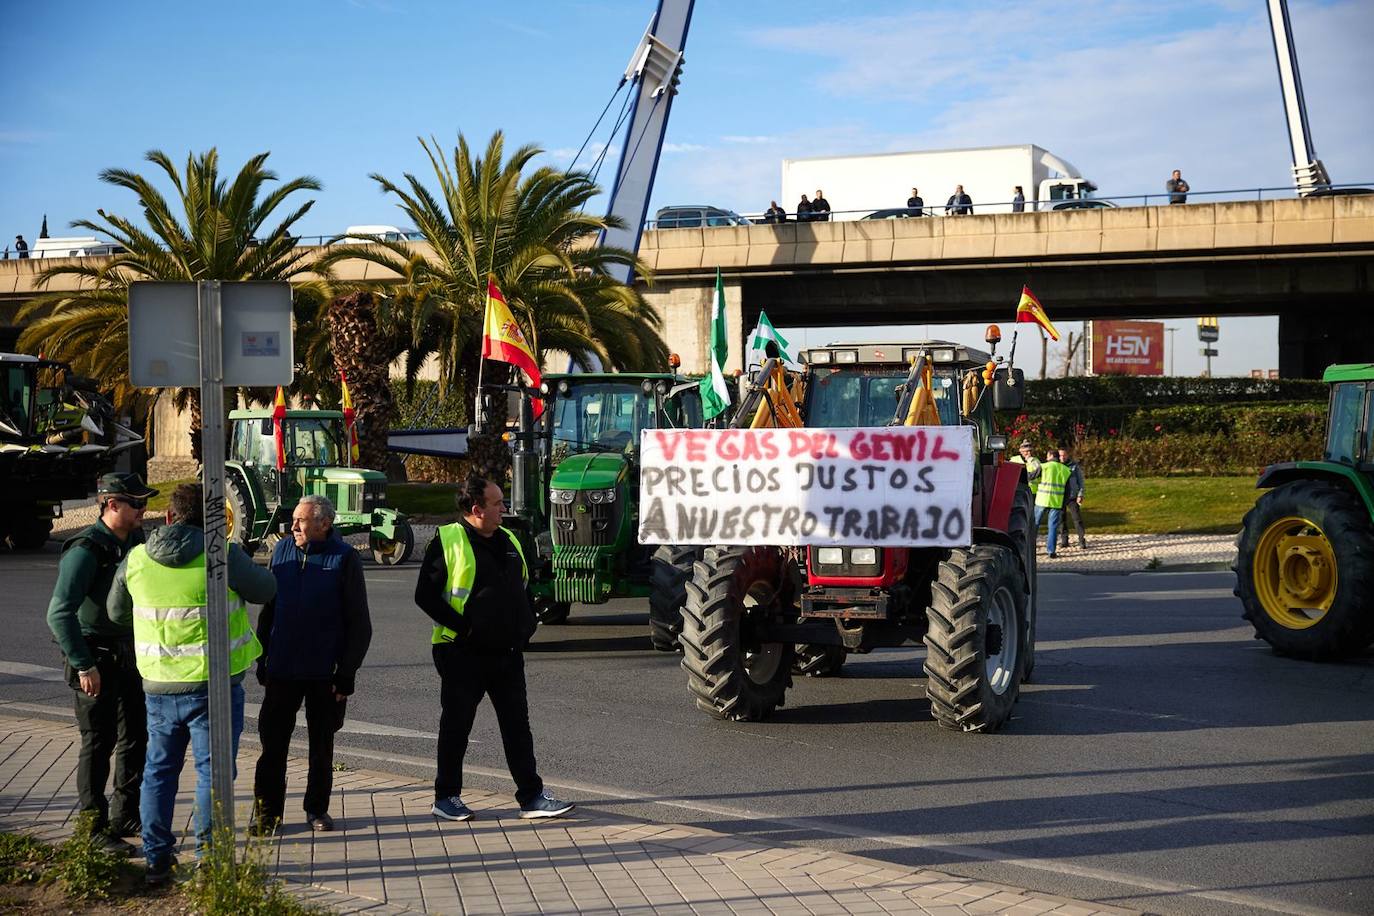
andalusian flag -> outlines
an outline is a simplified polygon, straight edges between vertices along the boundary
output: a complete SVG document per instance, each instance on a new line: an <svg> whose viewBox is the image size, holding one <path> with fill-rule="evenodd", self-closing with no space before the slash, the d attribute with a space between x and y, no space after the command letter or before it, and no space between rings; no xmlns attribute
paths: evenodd
<svg viewBox="0 0 1374 916"><path fill-rule="evenodd" d="M512 364L522 370L529 379L529 384L537 389L541 383L541 375L537 360L532 349L493 278L489 277L482 345L482 357ZM543 410L543 401L537 398L532 405L535 418L539 417Z"/></svg>
<svg viewBox="0 0 1374 916"><path fill-rule="evenodd" d="M346 374L340 369L342 407L343 417L348 438L351 461L355 462L359 460L360 454L359 443L356 422L356 415L347 383Z"/></svg>
<svg viewBox="0 0 1374 916"><path fill-rule="evenodd" d="M715 418L727 408L730 402L729 388L722 369L728 357L728 344L725 315L725 297L721 272L717 267L715 306L713 311L709 353L711 361L709 374L703 378L699 384L704 416L708 420Z"/></svg>
<svg viewBox="0 0 1374 916"><path fill-rule="evenodd" d="M282 386L277 386L275 405L272 416L273 422L273 431L276 450L276 467L278 471L284 471L286 466L286 459L283 424L286 417L287 405Z"/></svg>
<svg viewBox="0 0 1374 916"><path fill-rule="evenodd" d="M750 339L750 350L762 353L764 358L768 358L770 345L775 351L777 356L790 364L794 361L788 349L790 343L776 329L768 318L765 312L761 310L758 322Z"/></svg>
<svg viewBox="0 0 1374 916"><path fill-rule="evenodd" d="M1030 290L1027 286L1023 286L1016 316L1016 323L1028 322L1040 325L1049 335L1053 340L1058 341L1060 336L1057 330L1049 319L1041 303Z"/></svg>

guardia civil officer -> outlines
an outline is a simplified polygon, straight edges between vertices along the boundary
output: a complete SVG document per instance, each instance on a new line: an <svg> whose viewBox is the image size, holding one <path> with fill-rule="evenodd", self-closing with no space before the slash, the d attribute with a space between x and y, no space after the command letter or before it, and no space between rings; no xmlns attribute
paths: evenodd
<svg viewBox="0 0 1374 916"><path fill-rule="evenodd" d="M114 625L105 614L105 604L117 567L130 550L144 541L142 522L148 499L159 492L146 486L137 474L110 473L101 477L96 488L100 519L66 541L46 620L64 655L66 680L74 692L75 713L81 736L77 775L79 810L92 813L99 841L114 851L129 853L133 849L119 839L140 834L139 804L147 737L142 684L135 663L132 625ZM104 796L114 758L114 780L111 800Z"/></svg>
<svg viewBox="0 0 1374 916"><path fill-rule="evenodd" d="M528 567L518 538L501 524L504 510L503 493L497 484L477 475L469 476L457 501L463 516L458 522L440 527L425 553L415 595L416 604L433 620L432 657L441 682L434 816L464 822L474 815L461 799L463 761L476 711L484 695L490 697L497 719L522 818L546 818L564 815L575 807L548 794L538 774L529 719L523 652L537 625L528 595Z"/></svg>

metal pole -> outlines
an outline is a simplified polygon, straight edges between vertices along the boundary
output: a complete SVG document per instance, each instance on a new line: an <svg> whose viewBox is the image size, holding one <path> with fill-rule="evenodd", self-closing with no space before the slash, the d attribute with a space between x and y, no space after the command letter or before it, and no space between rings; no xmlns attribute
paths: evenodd
<svg viewBox="0 0 1374 916"><path fill-rule="evenodd" d="M225 456L221 281L201 281L198 290L202 431L202 478L203 484L208 653L208 683L212 800L212 827L229 829L231 836L234 828L233 749L226 530L224 479Z"/></svg>

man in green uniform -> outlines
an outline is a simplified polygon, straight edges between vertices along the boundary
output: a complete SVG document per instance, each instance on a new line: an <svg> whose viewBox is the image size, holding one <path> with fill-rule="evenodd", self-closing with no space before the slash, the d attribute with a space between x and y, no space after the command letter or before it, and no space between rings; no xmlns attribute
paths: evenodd
<svg viewBox="0 0 1374 916"><path fill-rule="evenodd" d="M1048 556L1053 559L1056 555L1059 528L1062 520L1066 486L1072 473L1069 467L1060 462L1057 450L1049 450L1041 467L1040 484L1036 494L1035 524L1037 536L1041 519L1047 510L1049 517L1046 547Z"/></svg>
<svg viewBox="0 0 1374 916"><path fill-rule="evenodd" d="M143 542L142 521L148 498L159 492L145 486L138 474L105 474L98 483L99 520L65 542L57 580L47 613L47 622L64 655L66 680L74 691L75 713L81 736L77 781L80 810L94 814L94 828L107 847L126 853L133 850L118 838L138 835L140 792L146 745L146 717L141 680L134 661L132 626L114 625L105 614L105 603L117 566L132 548ZM114 781L111 801L104 795L114 757Z"/></svg>

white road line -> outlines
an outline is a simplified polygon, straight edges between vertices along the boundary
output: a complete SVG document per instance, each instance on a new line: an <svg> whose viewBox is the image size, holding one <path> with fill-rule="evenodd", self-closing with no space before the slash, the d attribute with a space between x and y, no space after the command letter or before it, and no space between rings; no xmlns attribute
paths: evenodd
<svg viewBox="0 0 1374 916"><path fill-rule="evenodd" d="M846 826L819 819L780 816L745 808L712 804L693 799L666 797L633 790L578 781L546 780L546 785L580 794L661 806L724 818L785 826L824 835L863 840L890 847L926 850L973 860L1069 876L1135 888L1151 893L1201 898L1245 907L1255 910L1299 916L1339 916L1339 911L1294 905L1230 891L1216 890L1050 859L1012 857L995 849L952 842L939 837L897 836L859 827ZM390 754L335 745L335 752L357 758L420 768L433 768L433 759ZM71 708L0 701L0 709L73 717ZM502 782L512 782L507 771L483 767L465 766L464 771ZM429 734L395 728L408 737ZM17 663L0 663L1 672Z"/></svg>

